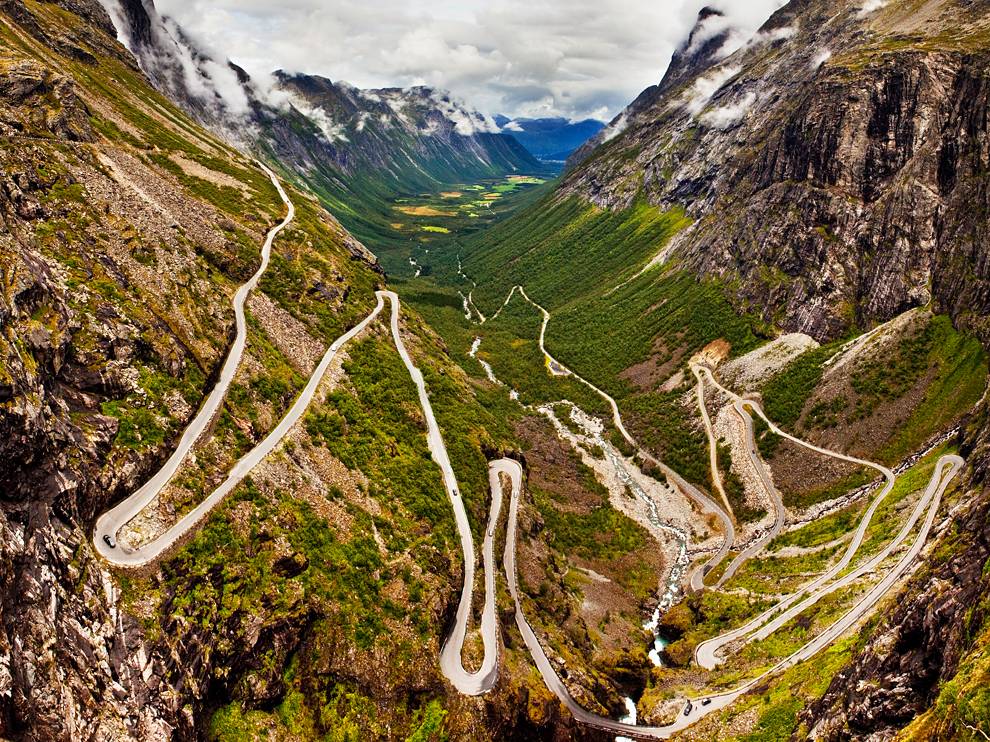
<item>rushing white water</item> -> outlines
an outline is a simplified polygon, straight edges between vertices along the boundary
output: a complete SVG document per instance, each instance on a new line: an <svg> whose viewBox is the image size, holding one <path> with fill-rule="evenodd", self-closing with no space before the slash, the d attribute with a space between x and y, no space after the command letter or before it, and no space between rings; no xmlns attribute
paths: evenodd
<svg viewBox="0 0 990 742"><path fill-rule="evenodd" d="M637 721L637 708L635 703L632 698L626 697L624 700L628 714L620 720L624 723L628 723L635 724Z"/></svg>
<svg viewBox="0 0 990 742"><path fill-rule="evenodd" d="M669 641L658 634L655 634L654 646L650 651L648 655L652 663L657 667L662 667L663 663L661 655L664 649L669 645ZM655 620L659 618L658 614Z"/></svg>
<svg viewBox="0 0 990 742"><path fill-rule="evenodd" d="M636 725L638 717L636 704L631 697L625 697L624 701L628 714L620 719L620 723ZM634 742L631 738L620 736L615 738L615 742Z"/></svg>
<svg viewBox="0 0 990 742"><path fill-rule="evenodd" d="M474 341L469 354L471 358L477 360L484 370L487 378L490 382L498 386L506 386L501 380L497 378L491 365L486 361L477 357L482 343L482 338L478 337ZM510 398L514 401L518 401L520 395L514 389L510 389Z"/></svg>
<svg viewBox="0 0 990 742"><path fill-rule="evenodd" d="M656 666L661 666L659 654L663 647L663 639L657 634L660 618L679 601L682 594L682 580L690 563L688 552L688 533L661 518L656 500L645 491L630 470L636 466L604 438L604 427L599 420L592 417L572 403L570 417L585 433L588 438L602 449L620 481L632 492L634 496L646 505L648 519L655 528L674 537L678 544L678 554L668 576L665 589L649 621L643 627L654 635L654 647L649 656Z"/></svg>
<svg viewBox="0 0 990 742"><path fill-rule="evenodd" d="M457 291L462 300L465 319L469 321L469 322L473 320L470 303L468 297L464 295L462 291Z"/></svg>

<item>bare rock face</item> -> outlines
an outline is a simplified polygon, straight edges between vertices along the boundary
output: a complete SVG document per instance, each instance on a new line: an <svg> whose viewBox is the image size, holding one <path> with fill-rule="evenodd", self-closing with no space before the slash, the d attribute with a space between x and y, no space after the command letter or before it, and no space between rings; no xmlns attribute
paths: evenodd
<svg viewBox="0 0 990 742"><path fill-rule="evenodd" d="M79 98L72 80L36 63L23 62L6 67L0 66L0 132L7 136L14 134L49 135L73 141L93 141L94 137L89 120L89 112L84 102Z"/></svg>
<svg viewBox="0 0 990 742"><path fill-rule="evenodd" d="M118 607L119 594L85 543L84 525L108 495L99 484L99 463L106 458L118 429L117 421L102 414L96 401L101 395L120 393L126 382L114 357L123 358L134 337L104 317L106 343L84 353L73 344L73 335L81 329L81 318L69 305L64 283L51 263L31 245L35 223L64 215L50 196L53 185L70 187L68 174L58 180L38 164L54 162L29 142L4 152L0 191L0 272L5 277L0 302L0 597L0 736L31 740L76 740L85 733L106 739L168 739L175 724L173 709L148 704L158 679L149 667L141 629ZM45 78L33 67L20 66L21 78L9 78L2 104L32 117L32 96ZM49 127L50 134L75 142L72 127Z"/></svg>
<svg viewBox="0 0 990 742"><path fill-rule="evenodd" d="M100 0L44 0L66 10L85 20L89 27L96 29L111 37L115 35L114 27L109 15Z"/></svg>
<svg viewBox="0 0 990 742"><path fill-rule="evenodd" d="M179 408L189 414L222 358L231 319L225 282L202 280L209 262L195 250L207 251L219 265L238 263L227 230L255 246L282 206L259 199L256 213L244 208L221 221L217 207L184 191L168 170L140 160L141 149L129 144L144 133L117 113L103 89L72 78L58 56L105 70L122 67L137 74L135 63L114 38L115 30L97 0L63 0L57 3L0 3L6 30L19 43L5 45L0 71L0 281L0 738L33 741L196 739L191 704L201 703L213 681L212 648L230 627L218 626L215 635L199 627L173 626L167 639L151 636L125 589L127 580L111 574L89 544L94 517L162 462L171 442L128 447L119 444L120 414L110 414L116 402L153 399L141 374L155 374L168 385L195 367L194 390ZM345 293L355 272L365 270L356 245L343 246L343 229L325 215L323 227L304 237L334 255L341 270L329 272ZM294 615L291 620L259 626L255 644L241 645L246 654L258 646L296 646L307 616ZM92 127L94 119L106 124L109 115L130 132L130 139L109 140ZM212 151L228 167L251 168L249 161L217 145ZM164 408L156 404L149 419L156 425ZM127 93L151 99L151 86ZM169 312L153 310L167 296ZM115 84L106 71L103 84Z"/></svg>

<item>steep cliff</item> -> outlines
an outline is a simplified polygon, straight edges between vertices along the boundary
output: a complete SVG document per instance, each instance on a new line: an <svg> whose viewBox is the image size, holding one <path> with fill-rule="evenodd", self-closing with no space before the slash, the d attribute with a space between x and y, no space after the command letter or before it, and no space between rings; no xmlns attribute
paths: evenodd
<svg viewBox="0 0 990 742"><path fill-rule="evenodd" d="M972 246L983 228L973 204L985 203L984 178L979 166L984 129L987 16L979 4L947 1L922 3L890 3L872 11L855 2L789 2L741 50L683 79L678 74L665 89L633 105L625 115L624 131L568 175L562 189L608 208L625 208L638 196L664 207L683 205L695 223L667 257L731 285L737 307L757 310L765 320L824 339L838 336L853 326L865 327L932 300L957 315L984 310L982 262Z"/></svg>

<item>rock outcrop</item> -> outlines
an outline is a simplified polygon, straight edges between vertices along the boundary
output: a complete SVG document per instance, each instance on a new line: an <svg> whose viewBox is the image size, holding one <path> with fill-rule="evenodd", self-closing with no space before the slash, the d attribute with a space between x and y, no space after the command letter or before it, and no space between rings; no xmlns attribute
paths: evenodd
<svg viewBox="0 0 990 742"><path fill-rule="evenodd" d="M707 6L699 12L696 24L689 35L674 53L660 83L646 89L620 114L610 122L609 126L578 148L568 160L567 168L574 168L591 155L598 147L622 133L631 120L645 114L670 91L696 79L726 56L724 50L732 35L732 29L723 11Z"/></svg>

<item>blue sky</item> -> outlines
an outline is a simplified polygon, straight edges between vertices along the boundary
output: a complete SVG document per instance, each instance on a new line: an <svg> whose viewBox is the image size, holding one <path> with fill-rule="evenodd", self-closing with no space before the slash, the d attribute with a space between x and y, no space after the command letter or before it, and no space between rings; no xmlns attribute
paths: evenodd
<svg viewBox="0 0 990 742"><path fill-rule="evenodd" d="M753 33L783 1L777 0L543 0L281 0L156 0L160 11L177 19L185 30L219 54L234 60L259 79L278 68L321 75L365 87L428 85L444 88L486 113L528 116L561 115L571 118L612 118L644 88L659 81L674 49L690 30L700 8L707 4L723 8L740 28L742 37Z"/></svg>

